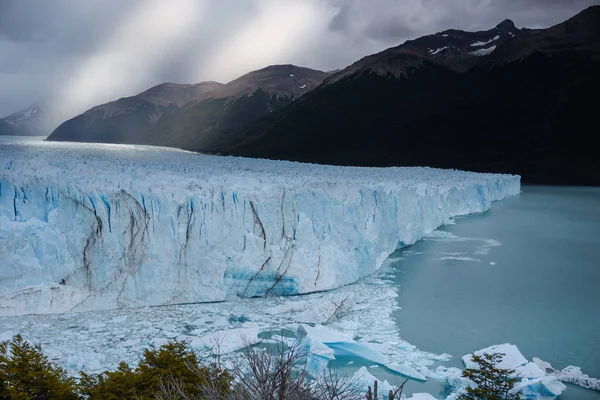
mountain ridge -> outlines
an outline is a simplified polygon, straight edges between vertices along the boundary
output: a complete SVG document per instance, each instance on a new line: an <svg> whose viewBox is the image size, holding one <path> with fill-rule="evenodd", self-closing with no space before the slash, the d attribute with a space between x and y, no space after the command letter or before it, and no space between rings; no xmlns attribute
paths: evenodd
<svg viewBox="0 0 600 400"><path fill-rule="evenodd" d="M36 136L45 136L49 133L47 127L46 112L41 106L32 106L26 109L18 111L0 119L0 135L13 135Z"/></svg>
<svg viewBox="0 0 600 400"><path fill-rule="evenodd" d="M80 115L63 123L49 136L48 140L66 140L98 142L164 145L190 149L197 142L197 130L185 122L193 118L196 113L207 114L207 130L213 130L220 122L220 118L229 118L226 110L232 108L231 103L242 101L250 97L260 96L262 105L253 104L247 105L254 108L255 113L239 119L253 121L274 110L279 108L317 86L326 77L328 73L290 65L275 65L250 72L226 84L210 81L191 84L162 83L134 96L126 97L94 107Z"/></svg>
<svg viewBox="0 0 600 400"><path fill-rule="evenodd" d="M240 141L225 150L221 154L343 165L402 166L414 165L521 174L525 182L535 183L600 185L600 169L595 154L595 110L600 106L597 95L600 85L598 57L600 53L599 7L595 6L560 24L542 30L519 30L467 69L458 68L446 58L440 62L423 55L423 43L416 47L412 41L405 42L400 59L418 62L406 63L404 73L395 75L388 70L390 49L370 57L367 70L350 66L335 75L314 91L277 113L256 123L245 131ZM512 28L514 24L503 22L498 26ZM451 35L451 30L435 35ZM385 73L377 73L380 66ZM489 42L483 48L492 48ZM423 37L430 42L431 36Z"/></svg>

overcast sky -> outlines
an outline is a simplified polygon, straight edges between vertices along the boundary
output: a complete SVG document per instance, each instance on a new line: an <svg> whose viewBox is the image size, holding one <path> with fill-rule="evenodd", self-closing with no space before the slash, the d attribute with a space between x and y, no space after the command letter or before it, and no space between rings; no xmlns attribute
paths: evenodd
<svg viewBox="0 0 600 400"><path fill-rule="evenodd" d="M512 19L518 27L546 27L563 21L590 5L600 4L600 0L0 0L0 117L46 100L61 108L65 117L73 116L97 104L138 93L160 82L195 82L213 80L225 83L249 71L273 64L293 64L323 70L342 68L362 57L420 36L451 28L470 30L488 30L506 18Z"/></svg>

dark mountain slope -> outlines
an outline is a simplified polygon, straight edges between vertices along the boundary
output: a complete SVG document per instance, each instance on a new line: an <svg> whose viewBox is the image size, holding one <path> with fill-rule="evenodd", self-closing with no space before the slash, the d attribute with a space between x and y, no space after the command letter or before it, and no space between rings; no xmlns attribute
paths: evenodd
<svg viewBox="0 0 600 400"><path fill-rule="evenodd" d="M595 144L598 129L595 115L600 107L598 95L600 88L599 65L600 36L598 32L600 7L592 7L565 23L548 29L519 32L465 70L446 58L441 61L413 50L415 40L396 49L405 72L396 74L398 61L392 70L389 54L371 56L368 66L352 66L331 77L319 88L269 118L260 121L249 130L239 144L226 149L226 154L350 165L422 165L490 172L521 173L525 182L600 185L600 165ZM498 26L513 25L506 22Z"/></svg>
<svg viewBox="0 0 600 400"><path fill-rule="evenodd" d="M8 122L3 119L0 119L0 135L19 135L19 130L12 124Z"/></svg>
<svg viewBox="0 0 600 400"><path fill-rule="evenodd" d="M36 136L43 136L48 135L50 129L48 129L48 116L45 108L36 106L17 112L0 119L0 135L13 135Z"/></svg>
<svg viewBox="0 0 600 400"><path fill-rule="evenodd" d="M289 65L276 65L249 73L225 85L213 81L192 85L166 83L152 88L140 94L98 106L62 124L50 136L48 140L162 145L200 151L218 151L223 143L229 145L238 139L237 134L253 122L270 113L283 107L317 86L329 75L323 72Z"/></svg>
<svg viewBox="0 0 600 400"><path fill-rule="evenodd" d="M147 143L207 152L217 152L224 146L230 145L238 140L240 132L251 123L285 106L320 84L328 75L327 73L291 65L276 65L249 73L221 87L210 94L210 98L190 102L163 120L148 134Z"/></svg>
<svg viewBox="0 0 600 400"><path fill-rule="evenodd" d="M97 106L74 118L63 123L49 136L47 140L117 143L132 143L143 144L148 133L158 121L170 114L190 100L202 98L223 84L215 82L203 82L196 84L183 84L165 83L152 88L135 96L123 98L112 102Z"/></svg>

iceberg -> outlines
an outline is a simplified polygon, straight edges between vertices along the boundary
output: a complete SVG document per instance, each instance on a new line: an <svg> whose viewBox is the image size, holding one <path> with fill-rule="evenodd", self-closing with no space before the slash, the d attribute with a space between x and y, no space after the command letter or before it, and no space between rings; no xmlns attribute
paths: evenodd
<svg viewBox="0 0 600 400"><path fill-rule="evenodd" d="M415 242L455 216L486 211L492 202L520 192L520 177L427 168L373 168L341 167L202 155L178 150L140 146L13 141L0 143L0 316L40 314L219 301L238 298L294 295L330 290L354 283L378 270L395 249Z"/></svg>
<svg viewBox="0 0 600 400"><path fill-rule="evenodd" d="M561 382L571 383L582 387L588 389L600 391L600 379L591 377L588 375L582 372L581 368L576 366L568 366L561 370L554 369L551 364L538 358L534 357L532 360L540 369L553 376Z"/></svg>
<svg viewBox="0 0 600 400"><path fill-rule="evenodd" d="M520 394L522 399L553 399L559 396L567 387L546 369L550 364L535 358L529 363L515 345L506 343L488 347L474 352L475 355L498 353L505 354L497 368L514 370L514 376L520 379L512 392ZM455 391L446 400L458 399L461 394L466 392L467 387L473 387L475 383L466 378L462 377L462 370L455 368L438 367L435 372L431 372L431 376L441 380L445 385ZM477 369L479 365L472 361L473 354L468 354L462 357L465 368Z"/></svg>
<svg viewBox="0 0 600 400"><path fill-rule="evenodd" d="M357 371L352 375L351 380L353 382L361 389L362 389L366 392L370 386L372 389L375 381L377 381L379 393L387 394L391 389L392 391L395 389L387 380L381 381L368 372L367 368L363 366Z"/></svg>

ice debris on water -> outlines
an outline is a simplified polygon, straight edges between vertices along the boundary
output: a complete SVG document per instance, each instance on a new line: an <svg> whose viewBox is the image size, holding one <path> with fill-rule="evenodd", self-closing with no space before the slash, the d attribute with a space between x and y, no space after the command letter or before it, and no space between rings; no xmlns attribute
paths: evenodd
<svg viewBox="0 0 600 400"><path fill-rule="evenodd" d="M549 364L537 359L531 362L526 359L515 345L506 343L488 347L474 352L475 355L498 353L505 354L502 360L497 366L498 368L515 370L515 376L519 378L519 381L513 390L520 393L522 399L553 399L560 395L567 387L559 381L558 376L547 369ZM444 385L454 391L450 396L446 400L455 400L464 392L467 387L474 385L469 379L462 377L462 370L457 368L447 368L439 365L436 370L430 372L429 376L443 381ZM478 364L472 361L473 354L468 354L462 357L465 368L478 368Z"/></svg>

